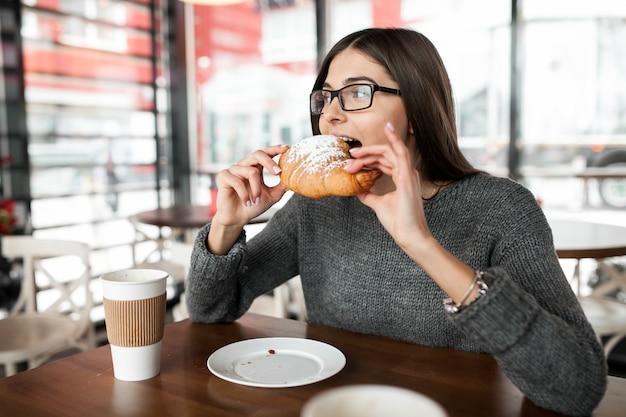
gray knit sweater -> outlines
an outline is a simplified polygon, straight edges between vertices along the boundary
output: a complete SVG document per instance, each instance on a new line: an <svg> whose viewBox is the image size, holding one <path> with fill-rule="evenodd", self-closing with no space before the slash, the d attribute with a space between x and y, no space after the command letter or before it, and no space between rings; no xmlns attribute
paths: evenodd
<svg viewBox="0 0 626 417"><path fill-rule="evenodd" d="M433 199L423 203L431 234L452 254L475 269L489 271L496 279L487 294L457 314L445 313L442 302L446 296L430 277L401 250L378 221L374 212L355 198L328 198L316 200L294 195L258 235L246 242L244 232L227 256L214 256L206 249L209 224L199 232L193 252L187 290L187 306L192 320L202 322L234 321L245 313L254 299L299 274L302 281L309 322L398 339L418 344L492 354L515 385L536 405L571 415L589 415L601 399L606 387L606 362L600 345L565 277L555 253L551 231L543 213L527 189L508 179L479 174L453 183Z"/></svg>

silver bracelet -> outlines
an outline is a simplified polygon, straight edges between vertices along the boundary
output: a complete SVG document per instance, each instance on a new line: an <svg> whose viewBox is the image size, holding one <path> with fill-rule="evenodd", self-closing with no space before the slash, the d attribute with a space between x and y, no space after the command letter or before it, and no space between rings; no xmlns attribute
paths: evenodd
<svg viewBox="0 0 626 417"><path fill-rule="evenodd" d="M488 278L489 284L484 279L488 276L482 271L475 270L475 274L474 279L464 295L460 301L456 303L450 298L446 298L444 301L444 308L447 312L452 314L456 313L460 311L467 306L463 306L463 304L469 296L474 288L478 285L478 295L467 305L469 306L475 301L486 293L493 279L489 274Z"/></svg>

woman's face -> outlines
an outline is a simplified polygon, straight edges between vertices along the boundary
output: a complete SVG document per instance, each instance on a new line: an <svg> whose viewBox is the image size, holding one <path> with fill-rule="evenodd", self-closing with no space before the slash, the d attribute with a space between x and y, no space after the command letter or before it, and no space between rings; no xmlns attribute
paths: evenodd
<svg viewBox="0 0 626 417"><path fill-rule="evenodd" d="M339 100L335 97L330 104L327 104L319 118L319 128L321 133L359 140L363 146L388 143L383 129L388 122L392 123L397 134L408 144L407 136L410 132L405 107L401 97L395 94L378 91L374 93L372 106L366 109L355 111L344 111L339 104ZM398 85L391 77L382 66L367 55L354 49L347 49L336 56L330 64L327 77L322 88L329 90L337 90L348 85L356 83L376 84L380 86L397 89Z"/></svg>

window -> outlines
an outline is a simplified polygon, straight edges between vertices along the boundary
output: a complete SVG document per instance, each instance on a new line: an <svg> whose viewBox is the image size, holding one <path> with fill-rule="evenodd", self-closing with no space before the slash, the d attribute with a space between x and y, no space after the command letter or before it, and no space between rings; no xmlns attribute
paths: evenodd
<svg viewBox="0 0 626 417"><path fill-rule="evenodd" d="M167 79L164 67L167 57L160 28L166 29L164 14L165 2L146 0L135 1L62 0L54 2L23 1L21 26L26 109L31 225L36 236L86 241L94 248L94 273L133 266L130 243L136 238L128 217L137 212L170 203L170 190L168 154L169 135L168 128Z"/></svg>
<svg viewBox="0 0 626 417"><path fill-rule="evenodd" d="M196 73L196 88L191 88L197 95L198 139L195 153L196 165L191 169L197 173L197 185L192 190L192 201L203 205L210 201L211 176L217 171L258 149L279 143L289 144L311 134L308 109L308 95L315 76L316 54L315 12L314 1L294 2L249 2L228 6L190 6L186 9L193 17L195 35L193 40L195 55L189 60Z"/></svg>
<svg viewBox="0 0 626 417"><path fill-rule="evenodd" d="M405 0L401 2L403 25L418 30L428 37L437 48L447 68L455 96L459 139L459 145L468 159L475 165L490 172L507 175L509 134L510 72L510 3L497 0L472 0L452 2L411 1Z"/></svg>
<svg viewBox="0 0 626 417"><path fill-rule="evenodd" d="M548 204L563 206L576 202L575 209L585 205L626 208L626 181L618 179L589 180L586 186L570 177L586 167L626 166L626 86L623 80L626 69L626 4L609 0L587 1L556 1L548 2L526 0L524 4L523 48L521 62L520 144L522 151L522 171L527 178L527 185ZM583 197L572 199L577 194Z"/></svg>
<svg viewBox="0 0 626 417"><path fill-rule="evenodd" d="M20 8L18 2L5 2L0 5L0 201L11 200L15 203L14 219L2 221L9 226L15 219L18 223L13 226L14 232L24 231L28 216L27 203L28 187L19 187L28 176L26 148L24 144L25 135L24 102L23 88L24 82L22 72L23 68L20 50L19 24L20 18Z"/></svg>

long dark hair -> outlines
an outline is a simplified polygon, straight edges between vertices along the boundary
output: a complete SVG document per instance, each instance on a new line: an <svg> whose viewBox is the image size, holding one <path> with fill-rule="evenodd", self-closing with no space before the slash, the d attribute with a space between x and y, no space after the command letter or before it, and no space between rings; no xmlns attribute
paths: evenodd
<svg viewBox="0 0 626 417"><path fill-rule="evenodd" d="M452 90L446 69L440 56L433 44L422 34L413 30L397 28L371 28L352 33L341 40L329 51L322 63L316 80L312 90L321 89L327 77L330 64L337 55L347 49L354 49L366 54L382 65L397 83L402 94L409 122L415 134L417 154L416 158L418 171L432 181L453 181L481 171L473 167L463 154L458 146L454 104ZM311 123L314 134L319 134L319 116L311 115Z"/></svg>

